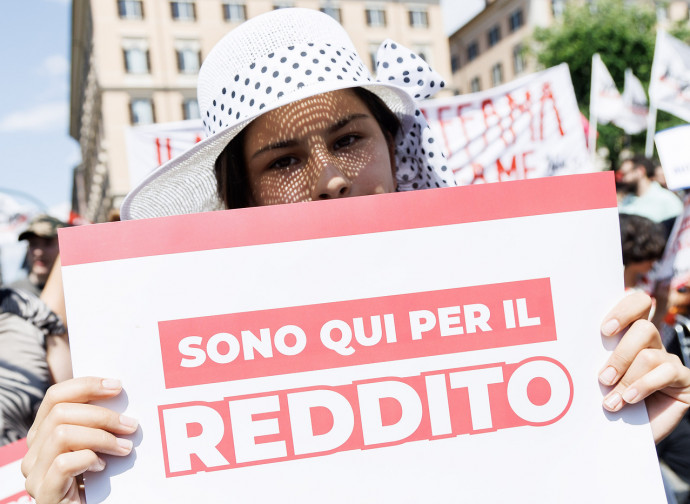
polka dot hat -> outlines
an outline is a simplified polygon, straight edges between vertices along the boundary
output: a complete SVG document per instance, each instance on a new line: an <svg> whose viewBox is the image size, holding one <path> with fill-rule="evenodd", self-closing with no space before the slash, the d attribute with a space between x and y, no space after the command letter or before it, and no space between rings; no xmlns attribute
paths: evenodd
<svg viewBox="0 0 690 504"><path fill-rule="evenodd" d="M377 76L372 77L355 50L352 42L341 25L327 15L315 10L294 8L275 10L248 20L229 33L213 48L202 65L198 79L198 97L206 138L184 153L158 168L126 197L121 208L122 219L137 219L223 209L216 192L214 163L227 144L253 119L272 109L322 93L354 87L363 87L377 95L399 118L402 126L396 139L396 159L398 191L454 185L452 174L446 167L444 157L414 101L427 98L444 86L443 80L419 57L393 41L384 41L377 54Z"/></svg>

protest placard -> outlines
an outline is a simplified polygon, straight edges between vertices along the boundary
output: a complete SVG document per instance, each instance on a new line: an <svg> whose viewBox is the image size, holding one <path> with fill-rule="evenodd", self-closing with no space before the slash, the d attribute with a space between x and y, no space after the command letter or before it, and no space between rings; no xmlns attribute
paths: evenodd
<svg viewBox="0 0 690 504"><path fill-rule="evenodd" d="M587 154L585 135L567 64L561 65L529 75L483 92L424 101L422 110L436 138L442 142L448 166L452 170L459 185L463 185L588 172L592 171L591 160Z"/></svg>
<svg viewBox="0 0 690 504"><path fill-rule="evenodd" d="M21 470L21 462L23 457L27 451L27 446L26 439L23 439L0 447L0 504L29 504L34 502L25 489L25 480Z"/></svg>
<svg viewBox="0 0 690 504"><path fill-rule="evenodd" d="M643 403L627 407L618 415L604 412L597 376L614 341L602 342L599 327L603 316L622 294L622 266L613 175L601 173L217 212L70 228L60 234L64 281L75 374L121 378L125 393L105 404L141 421L130 457L108 457L106 472L85 475L88 503L167 502L415 502L664 502L655 450Z"/></svg>

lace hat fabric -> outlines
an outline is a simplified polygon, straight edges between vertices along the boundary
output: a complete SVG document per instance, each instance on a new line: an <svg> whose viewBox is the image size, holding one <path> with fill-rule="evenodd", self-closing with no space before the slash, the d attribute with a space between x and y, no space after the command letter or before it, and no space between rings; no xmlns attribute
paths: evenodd
<svg viewBox="0 0 690 504"><path fill-rule="evenodd" d="M385 41L378 50L376 79L372 76L359 57L350 38L340 24L327 15L315 10L294 8L275 10L248 20L225 36L208 55L201 68L198 80L198 100L206 138L181 155L158 168L126 197L121 208L122 219L137 219L215 210L224 208L216 193L214 165L218 156L231 140L256 117L268 111L318 94L355 87L362 87L377 95L400 120L402 126L396 138L396 176L399 190L407 190L454 185L453 175L446 167L444 157L415 101L427 98L444 86L442 78L414 53L390 40Z"/></svg>

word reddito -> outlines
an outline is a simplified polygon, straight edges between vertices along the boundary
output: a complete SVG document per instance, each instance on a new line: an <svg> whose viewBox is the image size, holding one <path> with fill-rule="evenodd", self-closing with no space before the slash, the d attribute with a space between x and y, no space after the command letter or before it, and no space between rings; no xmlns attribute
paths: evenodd
<svg viewBox="0 0 690 504"><path fill-rule="evenodd" d="M535 357L516 364L501 364L432 372L422 375L403 378L382 378L333 387L322 386L230 398L215 402L197 402L159 406L167 477L191 473L320 456L342 451L381 447L423 440L433 440L527 425L540 426L551 424L564 416L572 403L573 393L572 379L564 366L551 358Z"/></svg>

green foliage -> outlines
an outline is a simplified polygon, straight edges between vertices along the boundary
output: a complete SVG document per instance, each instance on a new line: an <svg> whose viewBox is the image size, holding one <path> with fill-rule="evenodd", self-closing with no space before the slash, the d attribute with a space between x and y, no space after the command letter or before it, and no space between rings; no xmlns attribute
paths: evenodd
<svg viewBox="0 0 690 504"><path fill-rule="evenodd" d="M652 1L648 4L627 2L623 0L594 0L590 2L569 2L562 20L547 28L537 28L534 32L530 50L535 54L539 63L546 68L566 62L569 67L578 104L584 115L588 117L591 82L591 65L593 53L599 53L616 83L623 87L625 68L631 68L647 90L651 71L656 33L656 16ZM640 152L644 151L645 133L629 136L613 125L598 125L598 146L606 146L609 151L609 158L614 168L623 147ZM658 112L657 131L684 122L670 115ZM679 24L669 31L682 40L690 40L690 31L686 24Z"/></svg>

